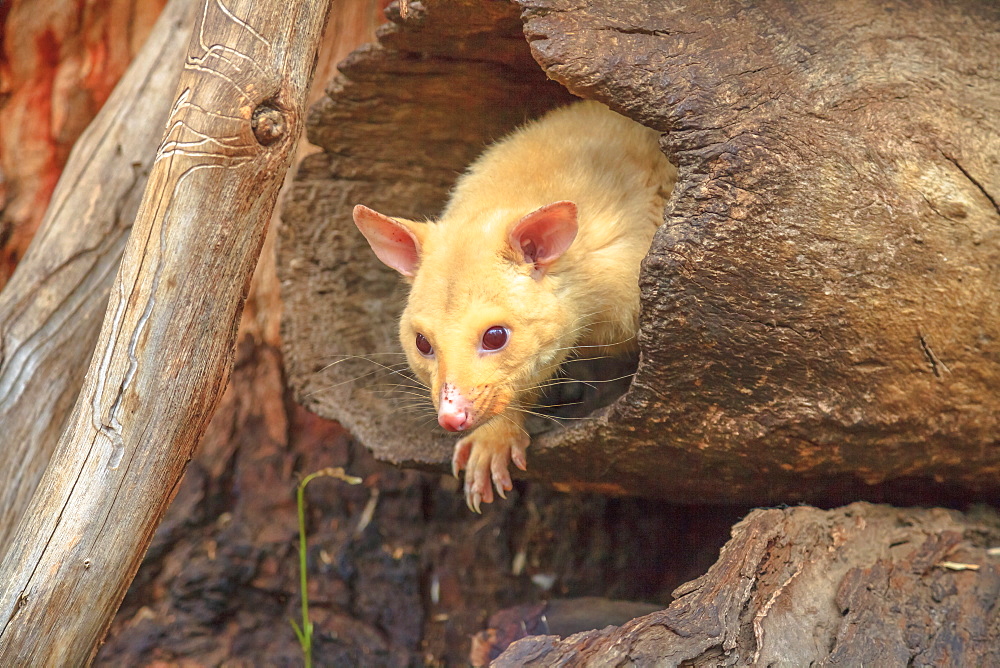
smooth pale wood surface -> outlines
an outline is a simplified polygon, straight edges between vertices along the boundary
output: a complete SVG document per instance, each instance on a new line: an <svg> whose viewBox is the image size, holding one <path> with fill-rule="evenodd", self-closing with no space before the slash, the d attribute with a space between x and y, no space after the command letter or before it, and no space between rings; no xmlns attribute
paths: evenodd
<svg viewBox="0 0 1000 668"><path fill-rule="evenodd" d="M0 451L0 556L6 552L8 542L51 456L81 386L88 360L93 351L111 286L149 174L183 64L182 54L190 37L198 0L171 0L143 48L71 154L37 235L0 297L0 423L4 426Z"/></svg>
<svg viewBox="0 0 1000 668"><path fill-rule="evenodd" d="M0 569L3 590L0 602L0 665L78 665L90 660L133 576L155 528L218 401L231 369L236 326L268 221L303 120L303 105L329 6L328 0L308 0L292 5L282 1L206 0L196 23L168 123L115 283L97 347L73 414ZM272 111L257 117L275 124L270 135L252 119L265 101Z"/></svg>

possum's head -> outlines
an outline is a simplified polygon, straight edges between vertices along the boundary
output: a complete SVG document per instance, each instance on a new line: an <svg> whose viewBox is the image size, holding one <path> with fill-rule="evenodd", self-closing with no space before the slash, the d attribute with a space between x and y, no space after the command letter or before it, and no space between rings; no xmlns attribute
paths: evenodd
<svg viewBox="0 0 1000 668"><path fill-rule="evenodd" d="M412 370L429 386L441 426L455 432L474 428L510 407L517 410L536 393L536 385L551 375L568 354L576 312L560 295L557 263L577 235L577 213L575 204L562 200L529 212L486 211L477 220L423 223L391 218L359 205L354 210L354 220L381 261L407 278L413 286L400 322L400 340Z"/></svg>

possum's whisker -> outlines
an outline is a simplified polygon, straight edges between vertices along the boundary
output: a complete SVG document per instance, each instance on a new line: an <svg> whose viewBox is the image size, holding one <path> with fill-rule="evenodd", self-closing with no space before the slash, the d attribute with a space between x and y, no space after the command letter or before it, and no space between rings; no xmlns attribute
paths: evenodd
<svg viewBox="0 0 1000 668"><path fill-rule="evenodd" d="M588 387L593 390L597 390L597 386L590 384L590 381L582 380L577 380L574 378L560 378L544 383L540 383L524 389L531 390L541 390L543 395L545 394L545 390L562 385L572 385L576 383L580 383Z"/></svg>
<svg viewBox="0 0 1000 668"><path fill-rule="evenodd" d="M412 412L418 412L437 415L437 412L431 404L417 400L411 400L412 403L403 400L402 398L396 397L394 401L393 413L400 411L408 410Z"/></svg>
<svg viewBox="0 0 1000 668"><path fill-rule="evenodd" d="M591 416L576 417L564 416L554 416L534 411L521 407L515 407L511 405L510 408L519 412L532 415L550 420L557 424L561 424L561 421L566 420L590 420L594 418Z"/></svg>
<svg viewBox="0 0 1000 668"><path fill-rule="evenodd" d="M395 392L411 394L415 394L419 397L429 397L426 387L419 387L415 385L404 385L397 383L396 384L373 388L371 391L377 394L391 394Z"/></svg>
<svg viewBox="0 0 1000 668"><path fill-rule="evenodd" d="M584 362L595 361L605 359L611 359L614 357L607 355L599 355L601 356L574 357L550 364L543 368L542 375L554 369L558 369L567 363Z"/></svg>
<svg viewBox="0 0 1000 668"><path fill-rule="evenodd" d="M405 362L390 364L386 364L373 360L365 360L381 369L389 371L393 373L397 373L408 368L408 364ZM330 365L329 365L323 369L324 371L339 363L340 362L336 362Z"/></svg>
<svg viewBox="0 0 1000 668"><path fill-rule="evenodd" d="M599 325L611 323L615 323L617 321L610 319L605 319L587 323L580 324L560 334L559 338L584 330L588 331ZM584 320L597 313L597 311L577 318L577 322ZM618 345L614 343L609 344L601 344L604 345Z"/></svg>
<svg viewBox="0 0 1000 668"><path fill-rule="evenodd" d="M435 414L420 423L416 428L423 429L433 423L437 423L437 418L436 414Z"/></svg>
<svg viewBox="0 0 1000 668"><path fill-rule="evenodd" d="M601 312L600 311L593 311L588 313L582 314L575 319L575 324L586 322L589 318ZM584 325L577 325L576 329L579 329L584 327L588 327L596 323L591 323ZM608 322L606 321L597 321L600 322ZM576 330L570 330L575 332Z"/></svg>
<svg viewBox="0 0 1000 668"><path fill-rule="evenodd" d="M352 378L336 383L317 388L303 395L305 397L310 397L320 393L330 391L346 384L355 382L373 374L366 374L361 376Z"/></svg>
<svg viewBox="0 0 1000 668"><path fill-rule="evenodd" d="M562 424L553 416L540 413L532 411L527 409L517 407L512 405L508 407L509 409L523 414L527 414L534 415L538 417L543 418L550 421L559 427Z"/></svg>
<svg viewBox="0 0 1000 668"><path fill-rule="evenodd" d="M517 401L516 404L518 408L535 409L542 411L546 411L553 408L576 406L582 405L584 401L578 400L557 404L542 404L536 401ZM551 416L558 418L561 416Z"/></svg>
<svg viewBox="0 0 1000 668"><path fill-rule="evenodd" d="M321 392L328 391L349 383L353 383L360 380L374 376L384 371L391 375L396 375L405 378L409 378L406 374L409 370L407 364L401 364L389 366L370 360L366 360L379 367L379 368L363 374L346 379L340 382L318 388L304 395L306 397L314 395ZM319 372L327 370L334 365L329 365Z"/></svg>
<svg viewBox="0 0 1000 668"><path fill-rule="evenodd" d="M380 369L389 372L390 375L398 375L407 373L409 370L407 362L388 365L372 360L367 360L371 363L377 366L379 368L356 378L352 380L357 380L378 373Z"/></svg>
<svg viewBox="0 0 1000 668"><path fill-rule="evenodd" d="M424 406L420 405L416 406L410 406L405 404L401 404L393 409L393 413L400 413L404 415L416 415L427 416L431 414L431 410L428 410L428 406Z"/></svg>
<svg viewBox="0 0 1000 668"><path fill-rule="evenodd" d="M634 335L627 338L617 341L604 344L599 344L577 345L557 348L552 352L558 352L564 350L575 350L597 348L609 348L625 344L635 339Z"/></svg>
<svg viewBox="0 0 1000 668"><path fill-rule="evenodd" d="M315 395L315 394L331 390L349 383L353 383L359 380L375 375L379 371L373 371L368 373L350 378L340 382L318 388L304 395L306 397Z"/></svg>
<svg viewBox="0 0 1000 668"><path fill-rule="evenodd" d="M421 428L430 423L430 420L436 420L436 414L424 407L417 407L413 408L401 409L395 412L396 415L418 418L422 417L427 418L420 423Z"/></svg>
<svg viewBox="0 0 1000 668"><path fill-rule="evenodd" d="M418 403L426 405L432 405L430 399L426 394L411 392L395 392L391 393L387 392L383 392L378 394L399 397L404 406L407 404L412 405Z"/></svg>
<svg viewBox="0 0 1000 668"><path fill-rule="evenodd" d="M536 408L542 409L557 408L562 407L577 406L582 405L582 401L572 401L574 402L569 402L557 404L535 405ZM565 419L560 416L550 416L557 420L560 419Z"/></svg>
<svg viewBox="0 0 1000 668"><path fill-rule="evenodd" d="M385 366L384 364L367 356L359 355L332 355L318 357L315 359L326 359L332 357L339 357L339 358L327 364L319 370L320 372L325 371L344 362L360 360L365 361L380 366ZM392 365L394 366L406 363L402 363Z"/></svg>
<svg viewBox="0 0 1000 668"><path fill-rule="evenodd" d="M595 385L592 385L590 381L585 381L569 378L561 378L557 379L554 379L548 382L542 382L525 389L528 390L544 390L561 385L569 385L577 383L580 383L594 390L597 389Z"/></svg>
<svg viewBox="0 0 1000 668"><path fill-rule="evenodd" d="M410 394L400 398L400 405L407 405L412 406L417 405L433 407L433 404L426 395Z"/></svg>
<svg viewBox="0 0 1000 668"><path fill-rule="evenodd" d="M427 406L431 406L431 401L424 395L411 392L406 392L404 397L404 393L401 392L393 395L399 397L399 406L414 406L418 405ZM413 397L412 399L408 397Z"/></svg>
<svg viewBox="0 0 1000 668"><path fill-rule="evenodd" d="M571 377L559 378L555 378L548 382L543 382L526 389L542 389L558 385L562 385L580 383L596 390L596 384L609 383L617 382L635 376L634 372L613 378L607 379L591 379L585 380L575 379Z"/></svg>
<svg viewBox="0 0 1000 668"><path fill-rule="evenodd" d="M572 334L582 330L589 330L598 325L615 322L613 320L607 319L591 322L586 322L582 324L579 324L563 333L562 335ZM577 319L578 323L585 320L591 316L596 314L598 312L594 312L581 317Z"/></svg>
<svg viewBox="0 0 1000 668"><path fill-rule="evenodd" d="M555 353L559 353L565 351L577 351L582 349L601 348L610 348L622 345L635 339L635 334L624 339L603 344L572 345L555 348L550 352ZM608 356L603 356L595 358L590 358L572 357L567 360L564 359L555 364L557 366L567 361L586 361L592 359L600 359ZM551 338L545 345L550 345L563 336Z"/></svg>
<svg viewBox="0 0 1000 668"><path fill-rule="evenodd" d="M353 376L329 387L335 387L342 384L357 381L377 375L383 371L387 371L391 374L399 374L406 371L405 367L399 368L394 368L383 365L379 365L380 368L359 375ZM326 367L318 372L321 373L330 367Z"/></svg>
<svg viewBox="0 0 1000 668"><path fill-rule="evenodd" d="M397 390L382 390L380 391L374 391L374 393L380 395L388 397L394 397L402 395L414 396L423 399L427 399L429 404L430 401L426 394L421 392Z"/></svg>
<svg viewBox="0 0 1000 668"><path fill-rule="evenodd" d="M423 397L418 397L414 399L403 399L393 408L394 412L398 410L406 410L419 409L422 411L433 411L433 406L431 402ZM436 416L436 411L433 412Z"/></svg>
<svg viewBox="0 0 1000 668"><path fill-rule="evenodd" d="M562 332L558 335L550 339L546 344L550 344L558 340L574 334L583 330L590 330L594 325L603 323L604 322L612 322L610 321L599 321L595 323L581 324Z"/></svg>
<svg viewBox="0 0 1000 668"><path fill-rule="evenodd" d="M414 390L421 390L425 392L429 391L428 387L416 380L417 384L399 383L387 383L380 386L380 388L387 389L394 389L398 388Z"/></svg>
<svg viewBox="0 0 1000 668"><path fill-rule="evenodd" d="M355 358L369 360L369 356L378 355L386 355L405 356L406 353L401 351L381 351L377 352L367 353L363 355L355 354L349 354L333 353L325 355L318 355L311 359L326 359L336 357L347 359Z"/></svg>
<svg viewBox="0 0 1000 668"><path fill-rule="evenodd" d="M589 384L589 381L572 378L565 369L560 366L551 377L549 376L526 388L528 390L541 390L543 391L547 388L555 386L576 383L582 383L596 390L595 386Z"/></svg>
<svg viewBox="0 0 1000 668"><path fill-rule="evenodd" d="M531 415L550 420L556 424L561 424L560 420L583 420L594 419L590 416L580 417L558 416L549 415L547 414L532 410L523 404L516 404L512 403L507 407L518 412ZM580 402L573 402L573 403L563 405L574 405Z"/></svg>
<svg viewBox="0 0 1000 668"><path fill-rule="evenodd" d="M527 436L528 436L530 440L530 434L525 430L523 426L520 425L504 413L500 413L498 414L512 424Z"/></svg>
<svg viewBox="0 0 1000 668"><path fill-rule="evenodd" d="M387 379L381 386L388 387L402 386L407 387L419 387L425 389L428 388L424 383L415 377L403 374L397 374L397 378ZM389 380L393 381L395 382L389 382Z"/></svg>

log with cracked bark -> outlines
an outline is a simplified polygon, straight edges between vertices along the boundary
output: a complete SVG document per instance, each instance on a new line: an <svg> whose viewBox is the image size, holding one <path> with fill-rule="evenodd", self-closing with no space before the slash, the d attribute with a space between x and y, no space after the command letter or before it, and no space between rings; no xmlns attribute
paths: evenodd
<svg viewBox="0 0 1000 668"><path fill-rule="evenodd" d="M564 487L656 496L682 502L840 501L863 498L939 500L1000 493L1000 300L1000 129L1000 8L984 0L920 3L862 0L819 6L777 1L736 4L722 0L654 6L633 0L520 0L519 7L468 0L427 0L382 33L380 43L356 52L311 118L309 136L326 150L304 162L286 212L280 260L286 304L284 330L290 382L308 408L343 422L384 460L428 467L444 467L452 441L442 433L406 418L374 372L398 350L394 331L404 292L395 275L378 264L351 223L350 208L360 201L396 216L436 216L457 173L488 142L517 123L567 99L566 91L601 102L664 133L662 147L681 173L642 271L641 361L628 391L589 419L537 434L529 451L529 475Z"/></svg>
<svg viewBox="0 0 1000 668"><path fill-rule="evenodd" d="M491 666L640 666L831 665L835 666L996 665L1000 660L1000 612L995 604L1000 582L1000 517L988 509L966 514L940 509L902 509L858 503L828 512L809 507L757 510L736 526L718 561L705 575L678 588L670 607L619 626L581 633L562 640L555 636L535 636L513 643Z"/></svg>

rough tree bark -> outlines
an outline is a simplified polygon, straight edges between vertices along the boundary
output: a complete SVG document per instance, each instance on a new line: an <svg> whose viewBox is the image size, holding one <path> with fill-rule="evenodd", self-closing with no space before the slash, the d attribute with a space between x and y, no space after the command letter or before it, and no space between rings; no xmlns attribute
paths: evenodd
<svg viewBox="0 0 1000 668"><path fill-rule="evenodd" d="M442 658L445 646L453 662L478 614L536 591L526 581L534 563L535 573L578 577L583 559L590 570L588 582L605 583L607 573L599 569L601 546L618 551L600 558L615 566L622 582L635 586L637 578L631 568L647 569L646 578L654 582L663 569L688 567L704 516L689 509L674 509L670 515L654 504L591 499L594 506L618 509L581 515L571 496L547 495L518 496L472 525L447 487L411 472L402 476L373 465L344 445L337 429L311 429L325 443L287 445L284 439L310 432L301 423L318 424L299 412L276 418L266 398L281 394L280 361L267 349L244 354L243 380L230 393L232 406L215 421L219 425L203 458L205 468L187 480L191 496L184 497L150 561L149 573L118 626L122 641L106 659L113 664L190 659L212 663L241 656L253 661L266 657L291 661L295 658L294 640L284 622L294 607L289 598L295 591L294 554L288 547L293 513L286 495L274 490L294 487L294 469L312 470L325 465L350 465L366 476L369 489L353 489L353 498L313 490L311 501L315 523L311 530L311 586L318 602L318 643L330 661L409 661L419 666L424 652ZM965 651L984 647L979 638L996 638L997 619L977 607L971 597L986 601L995 598L996 571L982 556L982 548L996 543L995 521L972 517L941 522L918 511L899 511L885 522L886 510L855 507L842 512L788 511L777 532L757 516L748 523L762 540L776 539L767 550L747 540L743 524L722 562L730 565L741 550L751 552L744 571L721 566L692 586L684 588L687 610L707 608L717 600L729 605L744 595L731 582L727 585L717 576L724 572L755 582L759 592L747 594L748 612L743 618L731 604L718 622L735 621L738 627L704 633L711 619L695 613L696 620L672 607L666 621L692 638L685 646L690 655L711 661L712 649L743 640L737 656L753 658L758 626L767 646L760 656L766 658L781 630L792 628L788 614L775 614L805 594L806 576L821 569L819 565L785 567L783 557L801 558L813 545L844 546L843 536L858 536L859 519L873 513L876 530L868 536L881 547L860 549L857 543L847 545L844 555L859 558L848 572L862 587L841 586L834 607L869 610L867 615L850 616L861 624L841 626L845 631L872 628L872 637L892 638L893 657L904 657L903 645L915 649L944 646L943 640L953 639L951 655L928 653L923 657L933 663L995 663L997 658L984 651L981 662ZM531 81L541 81L527 66L514 14L500 14L507 36L498 43L488 34L489 12L470 2L462 23L453 24L451 47L466 52L472 60L499 62L511 56L520 64L512 70L484 68L501 79L501 90L487 102L504 103L505 74L528 78L529 87L520 97L532 98ZM402 144L396 163L381 165L395 170L401 184L364 184L363 162L337 162L346 175L359 178L355 185L388 193L391 186L418 192L415 176L435 174L418 162L408 165L414 147ZM923 538L938 546L954 541L949 531L962 531L969 540L960 542L947 560L980 565L983 579L968 571L949 573L941 567L921 570L926 563L907 553ZM431 90L468 109L448 84L449 71L462 69L453 61L440 66L424 59L424 78L434 86ZM420 133L420 106L437 99L432 95L409 106L416 87L404 91L394 109L407 121L408 133ZM939 610L959 620L952 628L960 632L970 619L976 623L967 648L961 635L931 637ZM844 664L855 665L868 655L865 638L835 639ZM882 534L914 522L922 531L909 536L912 542L889 547L887 558L873 562L884 548ZM425 31L424 46L431 49L445 29L431 21L440 7L428 2L432 15L413 14ZM613 634L643 651L653 650L650 640L641 636L650 623L637 623L635 637L614 629ZM362 536L351 536L367 503L380 498L377 514ZM527 552L528 573L512 576L508 548ZM421 595L429 574L441 585L442 600L431 607ZM445 151L447 134L434 134L423 139L441 153L452 155L464 147ZM549 649L552 639L541 641L550 657L577 651L569 643ZM503 117L498 127L516 121L517 112L485 110L487 118ZM645 580L637 595L667 601ZM914 595L911 608L900 598L929 585L932 592ZM652 552L629 555L629 538L644 537L635 548ZM690 524L690 535L666 538L679 525ZM913 619L900 643L897 621ZM855 520L850 532L839 532L847 512ZM260 481L272 494L258 496L252 491ZM886 609L877 608L885 591L893 596ZM796 537L795 546L782 543L781 532ZM554 102L551 98L532 101L539 110ZM387 122L382 130L396 137L401 131ZM359 301L359 306L373 312L380 304ZM473 26L471 38L458 35L465 25ZM383 123L370 113L368 130ZM432 182L427 200L440 200ZM623 595L613 589L606 592L590 590L582 593ZM168 549L175 549L173 566L165 557ZM627 28L619 33L637 35L643 31ZM820 588L828 598L831 590L828 581ZM346 272L336 280L358 281ZM475 90L476 80L471 77L466 93ZM874 622L887 621L892 634ZM367 76L355 69L355 83ZM282 647L280 628L284 628L287 645ZM267 425L267 437L260 437L261 424ZM133 653L123 647L131 636ZM204 508L193 506L205 494ZM564 561L549 558L555 549ZM150 597L157 597L157 605L150 610ZM197 531L192 531L192 517L197 517ZM932 561L941 553L925 552ZM383 39L399 40L391 31ZM441 171L442 185L451 177ZM243 395L242 386L257 390ZM597 634L586 638L605 643ZM313 166L324 164L324 158L316 158ZM797 626L790 638L802 636ZM211 645L212 654L198 654ZM331 189L317 181L313 186ZM389 76L385 85L396 85ZM245 599L233 593L247 592Z"/></svg>
<svg viewBox="0 0 1000 668"><path fill-rule="evenodd" d="M11 0L0 3L0 180L0 286L4 286L42 220L53 189L70 152L82 131L108 98L117 81L145 41L166 0Z"/></svg>
<svg viewBox="0 0 1000 668"><path fill-rule="evenodd" d="M941 509L907 510L859 503L828 512L809 507L755 511L736 526L719 559L705 575L680 587L670 607L617 627L577 634L561 642L556 636L539 636L514 643L493 665L499 667L546 666L734 666L738 665L843 666L946 666L995 665L1000 661L1000 612L995 604L1000 586L1000 519L991 510L967 515Z"/></svg>
<svg viewBox="0 0 1000 668"><path fill-rule="evenodd" d="M96 118L81 136L66 165L34 242L0 295L0 421L4 426L3 446L0 450L0 556L7 550L7 544L47 464L81 386L88 361L94 349L111 286L155 156L183 63L183 54L194 23L196 0L174 0L164 11L148 42Z"/></svg>
<svg viewBox="0 0 1000 668"><path fill-rule="evenodd" d="M306 94L329 5L327 0L300 3L291 9L283 3L205 1L191 39L180 84L120 270L92 363L73 414L0 569L4 589L0 601L0 655L3 663L79 664L91 657L116 610L218 400L231 367L236 324L281 181L294 152Z"/></svg>
<svg viewBox="0 0 1000 668"><path fill-rule="evenodd" d="M984 0L914 3L867 0L807 7L775 0L748 5L723 0L670 5L642 2L522 0L524 28L531 53L547 74L576 94L598 100L666 134L661 143L681 174L642 272L641 363L625 395L587 420L536 436L529 454L529 475L571 488L651 495L682 502L839 501L918 491L926 502L962 494L995 497L1000 489L1000 303L995 297L1000 273L1000 7ZM514 8L494 3L428 0L410 18L383 32L380 45L361 50L343 65L344 76L312 119L309 136L326 150L301 169L281 252L286 300L285 343L291 384L310 409L342 421L384 460L439 468L448 461L450 439L399 416L398 400L386 400L373 365L359 359L328 367L337 355L369 355L398 350L394 329L403 294L397 278L378 264L351 225L350 207L361 201L394 215L435 216L457 169L515 121L567 99L531 69Z"/></svg>

